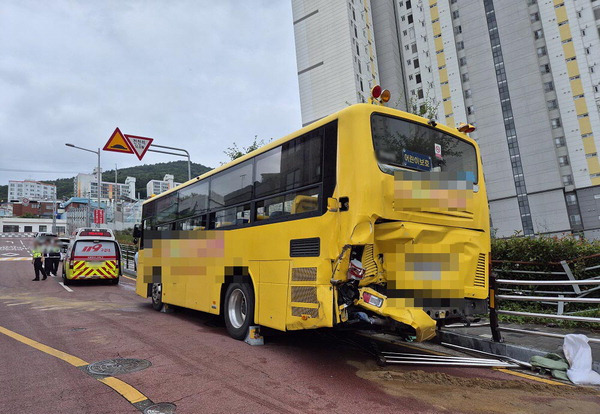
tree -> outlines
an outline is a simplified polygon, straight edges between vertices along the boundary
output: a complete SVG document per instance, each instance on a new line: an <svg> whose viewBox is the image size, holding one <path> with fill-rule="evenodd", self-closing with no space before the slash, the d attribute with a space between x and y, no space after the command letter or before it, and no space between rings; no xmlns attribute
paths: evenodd
<svg viewBox="0 0 600 414"><path fill-rule="evenodd" d="M258 139L257 135L255 135L252 144L246 147L238 147L237 143L234 142L232 146L227 148L224 152L230 159L232 161L243 156L244 155L249 153L265 145L273 139L266 141L263 139Z"/></svg>
<svg viewBox="0 0 600 414"><path fill-rule="evenodd" d="M406 101L407 107L406 111L413 114L424 117L428 119L437 119L438 113L439 102L435 98L430 96L430 89L427 89L421 103L419 103L419 99L413 95ZM404 100L402 95L396 102L395 107L399 109Z"/></svg>

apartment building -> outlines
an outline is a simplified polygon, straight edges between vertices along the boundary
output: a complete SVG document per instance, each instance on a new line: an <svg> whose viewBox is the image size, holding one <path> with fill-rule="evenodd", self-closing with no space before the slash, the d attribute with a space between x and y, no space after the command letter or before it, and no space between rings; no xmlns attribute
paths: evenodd
<svg viewBox="0 0 600 414"><path fill-rule="evenodd" d="M135 191L136 185L136 177L127 177L124 183L118 183L102 181L101 198L104 202L111 201L129 201L137 199ZM79 173L74 180L74 197L97 199L98 189L98 185L96 171L92 174Z"/></svg>
<svg viewBox="0 0 600 414"><path fill-rule="evenodd" d="M48 184L42 182L29 180L20 181L14 180L9 180L8 187L8 201L20 201L24 199L37 200L54 200L56 197L56 185Z"/></svg>
<svg viewBox="0 0 600 414"><path fill-rule="evenodd" d="M163 178L163 180L149 180L146 186L147 196L149 197L152 195L157 195L170 189L176 186L182 184L180 183L174 182L174 176L170 174L166 174Z"/></svg>
<svg viewBox="0 0 600 414"><path fill-rule="evenodd" d="M591 238L600 238L600 165L596 148L600 145L600 0L348 0L342 1L292 0L303 124L310 123L351 103L363 102L372 84L379 83L392 91L391 106L414 111L426 105L435 109L433 116L440 122L451 125L467 122L477 125L477 131L472 134L481 147L490 205L492 226L499 237L514 234L545 234L582 233ZM358 56L354 43L373 51L374 62L369 73L361 72L355 62L362 62L366 56ZM363 91L348 79L352 78L364 80Z"/></svg>

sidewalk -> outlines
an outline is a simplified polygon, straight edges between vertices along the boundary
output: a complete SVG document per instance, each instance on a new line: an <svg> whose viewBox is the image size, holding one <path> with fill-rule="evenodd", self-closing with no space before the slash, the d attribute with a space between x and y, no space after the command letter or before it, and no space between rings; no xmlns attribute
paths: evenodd
<svg viewBox="0 0 600 414"><path fill-rule="evenodd" d="M477 326L471 327L444 328L438 332L438 337L441 342L445 342L465 347L510 357L527 363L533 355L544 355L551 352L556 353L562 352L563 338L558 338L529 334L501 331L504 342L498 343L492 340L490 326ZM591 338L600 339L600 334L593 334L588 331L577 329L573 330L547 327L542 325L526 325L503 323L502 327L522 329L532 331L538 331L554 333L563 335L570 334L583 334ZM590 342L593 360L593 369L600 374L600 343Z"/></svg>

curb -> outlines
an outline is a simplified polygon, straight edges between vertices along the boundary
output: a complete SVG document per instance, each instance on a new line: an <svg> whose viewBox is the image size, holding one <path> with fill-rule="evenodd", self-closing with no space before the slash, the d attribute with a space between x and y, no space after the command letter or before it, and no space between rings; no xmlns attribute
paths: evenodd
<svg viewBox="0 0 600 414"><path fill-rule="evenodd" d="M501 342L495 342L491 340L472 335L468 335L444 330L440 330L437 335L440 341L468 348L495 354L501 356L506 356L527 363L532 356L545 356L549 351L532 348ZM600 361L593 361L592 369L600 374Z"/></svg>

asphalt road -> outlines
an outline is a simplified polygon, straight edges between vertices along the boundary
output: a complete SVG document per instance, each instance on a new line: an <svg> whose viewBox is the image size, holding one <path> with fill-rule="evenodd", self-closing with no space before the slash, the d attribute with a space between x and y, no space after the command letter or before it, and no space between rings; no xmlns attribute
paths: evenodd
<svg viewBox="0 0 600 414"><path fill-rule="evenodd" d="M0 238L0 262L5 261L12 261L18 259L31 258L30 250L32 246L33 238L2 237Z"/></svg>
<svg viewBox="0 0 600 414"><path fill-rule="evenodd" d="M310 331L267 336L265 346L252 346L229 338L220 319L202 313L182 310L167 314L152 310L150 302L135 295L133 280L125 278L117 286L100 283L78 283L65 290L57 277L33 283L32 265L26 261L3 261L0 267L0 412L23 413L136 413L151 403L170 402L177 406L177 413L289 413L510 412L577 413L600 412L600 399L596 390L583 390L533 381L491 369L389 367L379 368L368 353L327 331ZM109 378L95 377L86 372L84 365L113 358L136 358L149 361L152 365L146 369Z"/></svg>

